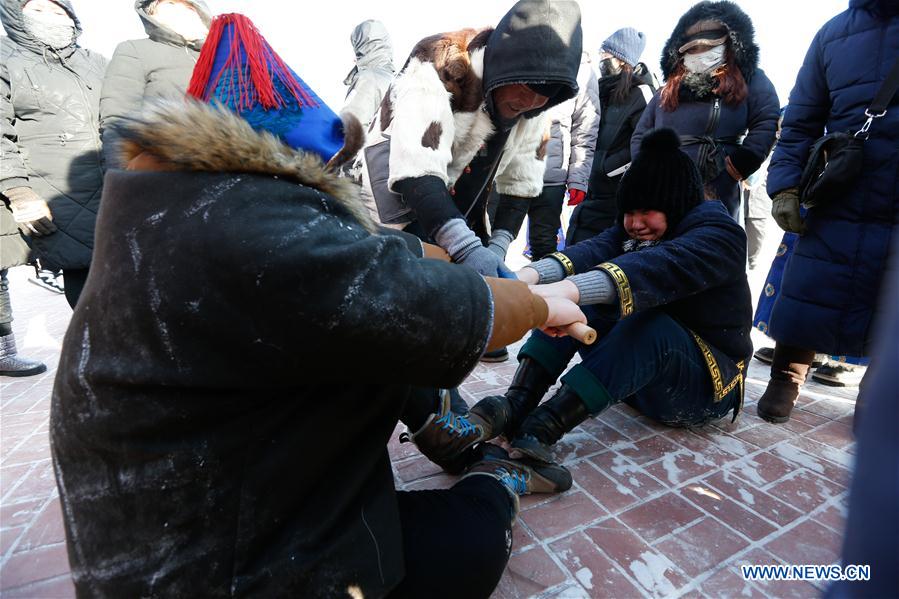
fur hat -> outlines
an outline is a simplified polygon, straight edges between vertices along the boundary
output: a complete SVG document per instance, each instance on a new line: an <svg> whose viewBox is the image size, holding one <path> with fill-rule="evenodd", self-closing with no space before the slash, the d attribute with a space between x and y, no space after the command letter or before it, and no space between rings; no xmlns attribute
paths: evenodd
<svg viewBox="0 0 899 599"><path fill-rule="evenodd" d="M297 74L290 69L270 46L247 17L235 13L219 15L214 19L193 73L187 94L204 101L221 104L237 113L255 129L268 131L293 148L317 154L325 161L331 160L344 146L343 123Z"/></svg>
<svg viewBox="0 0 899 599"><path fill-rule="evenodd" d="M747 83L751 82L759 62L759 48L755 41L753 24L750 18L737 3L728 0L714 1L704 0L694 5L682 15L666 43L662 52L660 67L663 77L667 80L676 70L691 42L695 45L711 45L708 41L729 43L734 55L736 64Z"/></svg>
<svg viewBox="0 0 899 599"><path fill-rule="evenodd" d="M645 34L633 28L627 27L616 31L603 42L600 49L609 53L633 67L637 65L644 50L646 45Z"/></svg>
<svg viewBox="0 0 899 599"><path fill-rule="evenodd" d="M691 158L679 149L681 144L678 134L671 128L659 128L651 131L642 139L639 152L622 178L617 193L618 216L621 221L626 212L637 210L657 210L665 213L671 232L684 216L704 200L702 179L698 170Z"/></svg>

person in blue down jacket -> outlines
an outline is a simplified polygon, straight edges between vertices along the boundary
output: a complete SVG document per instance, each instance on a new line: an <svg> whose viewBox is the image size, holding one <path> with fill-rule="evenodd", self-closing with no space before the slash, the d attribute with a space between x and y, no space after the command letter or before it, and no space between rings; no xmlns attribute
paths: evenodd
<svg viewBox="0 0 899 599"><path fill-rule="evenodd" d="M661 70L666 82L649 103L631 138L631 154L635 157L646 131L660 127L671 127L680 134L684 148L697 165L707 187L706 195L720 199L734 219L738 219L741 201L740 181L748 177L760 167L774 144L779 113L779 101L772 83L758 66L759 52L750 18L733 1L712 2L704 1L693 6L682 16L662 51Z"/></svg>
<svg viewBox="0 0 899 599"><path fill-rule="evenodd" d="M831 19L816 34L800 70L785 113L782 132L769 169L767 188L772 200L772 214L783 229L801 234L785 270L781 292L773 308L769 331L777 342L769 385L758 405L759 416L778 423L788 419L816 350L833 355L867 356L873 331L871 326L888 257L891 238L895 239L899 217L899 96L894 96L884 116L873 121L864 149L863 170L849 193L839 201L810 208L802 220L799 210L798 184L812 144L826 132L857 132L866 121L865 111L899 55L899 4L894 0L851 0L848 10Z"/></svg>

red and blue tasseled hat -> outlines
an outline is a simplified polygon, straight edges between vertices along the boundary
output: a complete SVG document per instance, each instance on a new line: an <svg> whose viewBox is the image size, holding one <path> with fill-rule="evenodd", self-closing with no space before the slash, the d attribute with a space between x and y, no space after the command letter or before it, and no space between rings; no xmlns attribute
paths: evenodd
<svg viewBox="0 0 899 599"><path fill-rule="evenodd" d="M206 102L219 102L240 115L255 129L269 131L293 148L316 153L326 162L342 148L344 139L341 119L327 106L297 74L288 67L262 36L250 19L243 15L232 13L217 16L213 21L193 73L187 94Z"/></svg>

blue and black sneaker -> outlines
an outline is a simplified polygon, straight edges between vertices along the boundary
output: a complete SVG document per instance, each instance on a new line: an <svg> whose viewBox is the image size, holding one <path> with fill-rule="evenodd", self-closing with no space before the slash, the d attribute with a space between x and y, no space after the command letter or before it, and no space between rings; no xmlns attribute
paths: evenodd
<svg viewBox="0 0 899 599"><path fill-rule="evenodd" d="M548 464L526 459L512 459L506 450L493 444L484 444L481 449L482 459L471 466L463 478L478 475L488 475L502 483L513 497L514 509L513 520L518 511L518 496L534 493L553 493L566 491L572 487L572 478L570 472L559 464Z"/></svg>
<svg viewBox="0 0 899 599"><path fill-rule="evenodd" d="M405 432L400 437L401 442L412 441L425 456L448 472L454 474L460 473L469 465L480 458L480 454L475 451L475 445L494 436L491 424L472 412L460 413L452 410L452 398L450 390L442 390L438 411L430 415L423 426L414 433Z"/></svg>

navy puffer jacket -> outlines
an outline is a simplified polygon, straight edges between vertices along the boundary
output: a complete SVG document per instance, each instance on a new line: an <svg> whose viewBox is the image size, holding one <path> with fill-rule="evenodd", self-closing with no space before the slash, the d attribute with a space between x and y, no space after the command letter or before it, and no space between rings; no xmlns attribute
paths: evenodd
<svg viewBox="0 0 899 599"><path fill-rule="evenodd" d="M770 331L776 341L832 354L866 356L871 335L871 324L888 258L891 238L895 238L899 219L899 95L893 99L885 116L875 121L864 147L864 171L851 192L840 201L810 209L805 219L807 232L800 238L785 271L782 292L773 308ZM825 24L813 40L793 88L785 114L782 133L771 162L767 187L770 196L797 186L812 143L827 131L856 132L866 120L864 112L899 54L899 11L896 3L879 0L851 0L850 8Z"/></svg>

